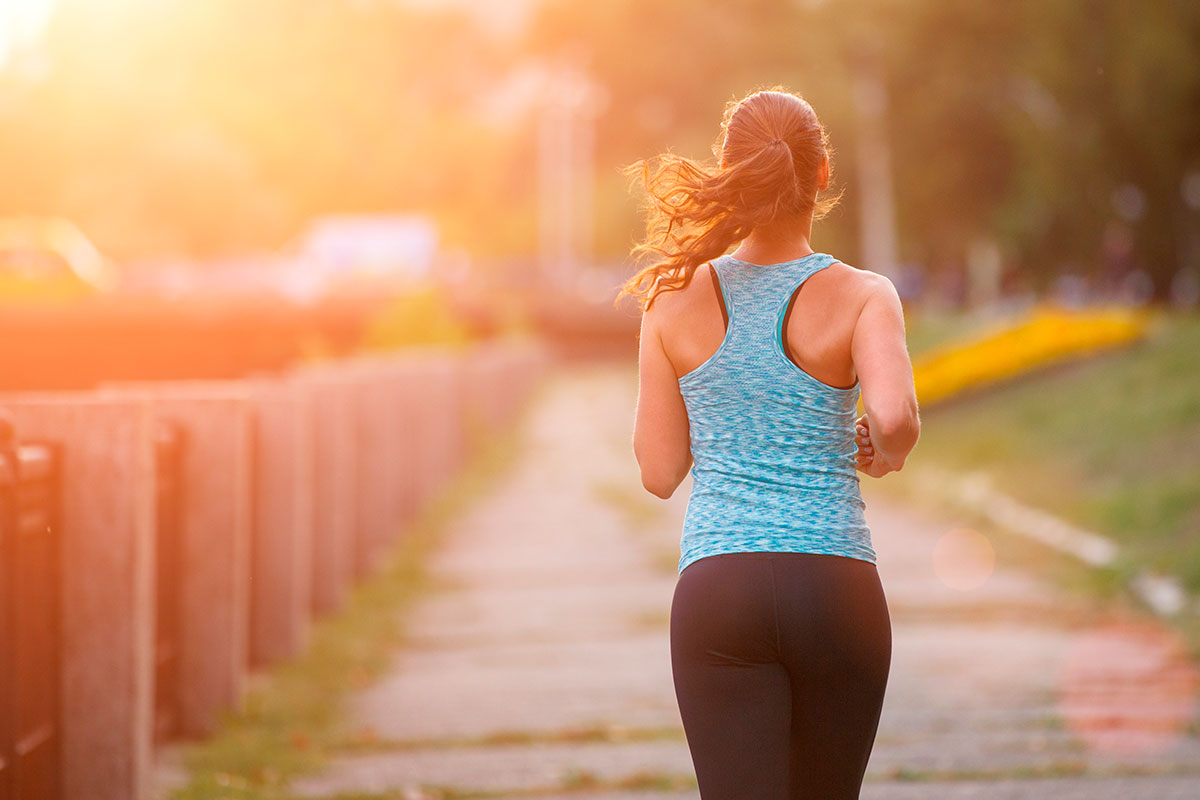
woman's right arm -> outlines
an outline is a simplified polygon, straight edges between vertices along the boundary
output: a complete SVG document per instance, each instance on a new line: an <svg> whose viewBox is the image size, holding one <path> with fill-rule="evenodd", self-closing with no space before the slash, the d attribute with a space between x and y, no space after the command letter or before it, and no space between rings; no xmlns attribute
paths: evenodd
<svg viewBox="0 0 1200 800"><path fill-rule="evenodd" d="M877 477L888 472L900 470L919 437L920 423L912 367L906 344L902 306L894 285L886 276L874 275L871 287L856 324L851 345L853 363L860 382L861 396L873 452L872 464L866 472Z"/></svg>

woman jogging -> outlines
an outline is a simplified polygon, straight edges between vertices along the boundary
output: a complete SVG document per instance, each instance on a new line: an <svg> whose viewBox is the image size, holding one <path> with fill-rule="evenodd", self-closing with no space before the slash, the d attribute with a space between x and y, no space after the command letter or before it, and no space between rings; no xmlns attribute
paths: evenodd
<svg viewBox="0 0 1200 800"><path fill-rule="evenodd" d="M667 499L690 471L693 476L670 619L671 655L676 693L702 800L797 798L839 800L857 798L876 733L891 659L891 626L860 494L858 471L875 478L901 468L918 437L919 421L900 301L888 278L849 266L810 247L811 225L837 202L817 196L829 187L830 166L826 134L808 102L778 86L727 105L712 167L669 153L626 169L644 183L649 201L646 239L634 252L652 259L623 288L643 304L634 448L646 490ZM855 419L860 393L865 414Z"/></svg>

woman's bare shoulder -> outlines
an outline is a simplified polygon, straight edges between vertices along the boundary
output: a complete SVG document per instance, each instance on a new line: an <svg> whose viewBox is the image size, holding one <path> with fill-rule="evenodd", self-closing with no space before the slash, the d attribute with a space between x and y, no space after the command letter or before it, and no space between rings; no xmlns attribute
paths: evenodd
<svg viewBox="0 0 1200 800"><path fill-rule="evenodd" d="M866 287L876 288L884 282L890 282L886 275L864 268L857 267L841 260L832 262L828 269L842 275L845 279L859 283Z"/></svg>
<svg viewBox="0 0 1200 800"><path fill-rule="evenodd" d="M669 326L676 322L684 321L693 314L706 312L708 304L715 302L714 286L711 265L704 263L697 267L690 282L684 288L658 291L650 308L646 313L662 323Z"/></svg>
<svg viewBox="0 0 1200 800"><path fill-rule="evenodd" d="M886 275L863 268L859 268L842 261L835 261L827 269L838 281L843 292L848 292L860 301L860 305L870 298L879 294L890 295L896 293L894 285Z"/></svg>

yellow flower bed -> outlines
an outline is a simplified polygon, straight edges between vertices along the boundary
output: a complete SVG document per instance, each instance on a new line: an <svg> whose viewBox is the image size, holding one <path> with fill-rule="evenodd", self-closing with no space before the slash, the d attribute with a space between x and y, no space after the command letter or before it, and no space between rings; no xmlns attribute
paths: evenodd
<svg viewBox="0 0 1200 800"><path fill-rule="evenodd" d="M1150 315L1148 310L1117 307L1097 309L1072 310L1040 305L1019 322L935 349L914 360L913 367L918 401L924 407L968 390L996 383L1047 365L1085 356L1104 349L1126 345L1145 337Z"/></svg>

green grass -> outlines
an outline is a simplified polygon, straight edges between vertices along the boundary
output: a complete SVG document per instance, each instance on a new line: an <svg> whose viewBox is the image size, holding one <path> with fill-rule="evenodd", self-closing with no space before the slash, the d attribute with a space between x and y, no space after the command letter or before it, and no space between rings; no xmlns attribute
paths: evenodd
<svg viewBox="0 0 1200 800"><path fill-rule="evenodd" d="M1200 587L1200 316L1165 314L1148 341L1127 349L1044 371L1009 384L922 411L922 437L892 489L912 488L924 463L952 470L981 470L991 476L998 488L1016 498L1117 540L1122 551L1115 570L1128 577L1144 566L1179 578L1194 592Z"/></svg>
<svg viewBox="0 0 1200 800"><path fill-rule="evenodd" d="M482 443L458 480L435 498L424 513L404 532L378 571L353 588L346 604L338 614L315 621L308 650L257 678L240 713L226 712L214 736L187 744L181 758L189 773L189 783L170 794L171 800L284 800L290 796L286 788L291 778L320 769L331 756L364 734L349 729L343 715L343 701L350 692L368 686L383 674L405 639L402 612L432 584L423 565L449 523L466 506L480 497L516 455L520 423L509 426L505 434Z"/></svg>
<svg viewBox="0 0 1200 800"><path fill-rule="evenodd" d="M678 726L636 727L597 722L592 724L552 730L502 730L480 735L469 735L435 738L398 740L364 735L352 740L338 743L334 746L339 754L359 753L402 752L415 750L436 749L503 747L518 745L558 744L615 743L641 741L684 740L684 730Z"/></svg>

